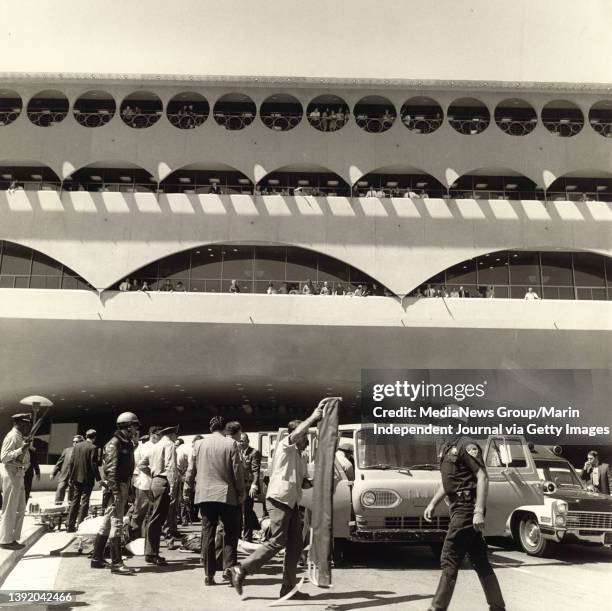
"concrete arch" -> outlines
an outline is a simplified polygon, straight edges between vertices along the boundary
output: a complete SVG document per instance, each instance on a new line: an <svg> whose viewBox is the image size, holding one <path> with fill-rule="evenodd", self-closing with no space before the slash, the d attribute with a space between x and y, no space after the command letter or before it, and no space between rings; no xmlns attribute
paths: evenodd
<svg viewBox="0 0 612 611"><path fill-rule="evenodd" d="M109 169L138 169L143 170L156 179L156 174L154 169L128 161L113 159L107 159L105 160L93 160L83 164L75 166L67 162L64 163L64 170L62 174L62 180L66 180L76 172L86 169L104 168Z"/></svg>
<svg viewBox="0 0 612 611"><path fill-rule="evenodd" d="M0 159L0 167L43 167L48 169L52 171L57 179L58 182L61 182L61 172L51 164L32 159Z"/></svg>
<svg viewBox="0 0 612 611"><path fill-rule="evenodd" d="M354 180L352 182L352 186L354 186L367 175L376 173L383 174L421 174L430 176L438 181L441 185L445 186L445 179L420 167L405 165L390 165L375 168L361 174Z"/></svg>
<svg viewBox="0 0 612 611"><path fill-rule="evenodd" d="M289 164L276 168L272 171L268 171L258 176L257 167L256 170L257 185L266 177L277 172L298 173L328 173L333 174L346 183L346 188L350 188L350 183L345 178L342 173L336 172L334 169L316 164L300 163L295 164ZM257 166L259 167L263 170L262 166Z"/></svg>
<svg viewBox="0 0 612 611"><path fill-rule="evenodd" d="M564 178L612 178L612 170L596 169L592 168L593 167L570 171L556 175L549 171L545 177L546 184L544 188L548 189L558 180Z"/></svg>
<svg viewBox="0 0 612 611"><path fill-rule="evenodd" d="M241 173L246 178L247 178L253 182L253 179L246 168L242 169L238 167L216 161L188 163L184 165L170 169L166 166L169 170L160 175L160 183L165 182L173 173L180 171L196 171L200 170L221 171L228 171Z"/></svg>
<svg viewBox="0 0 612 611"><path fill-rule="evenodd" d="M447 187L451 185L458 179L464 176L469 175L494 176L520 176L528 179L535 183L535 187L543 187L539 176L536 171L525 172L517 169L505 166L479 166L474 168L466 169L460 172L450 168L447 169L446 176L448 182ZM451 172L456 175L450 181Z"/></svg>

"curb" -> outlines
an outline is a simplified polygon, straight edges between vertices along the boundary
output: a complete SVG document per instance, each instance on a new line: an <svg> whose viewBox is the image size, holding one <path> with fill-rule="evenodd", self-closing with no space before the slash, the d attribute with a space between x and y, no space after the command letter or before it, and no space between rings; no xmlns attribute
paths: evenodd
<svg viewBox="0 0 612 611"><path fill-rule="evenodd" d="M5 558L0 563L0 586L2 585L7 577L21 559L37 541L50 531L48 529L45 525L39 525L34 528L22 542L26 547L20 550L14 550Z"/></svg>

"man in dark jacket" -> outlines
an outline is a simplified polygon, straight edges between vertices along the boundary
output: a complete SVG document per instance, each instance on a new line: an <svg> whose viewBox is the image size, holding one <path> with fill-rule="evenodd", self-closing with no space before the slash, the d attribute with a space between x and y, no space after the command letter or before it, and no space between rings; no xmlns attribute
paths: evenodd
<svg viewBox="0 0 612 611"><path fill-rule="evenodd" d="M87 517L90 498L95 482L100 480L99 468L99 448L95 445L96 433L95 429L88 429L85 441L80 442L74 447L70 461L68 478L73 490L73 494L68 515L67 532L76 532L76 527Z"/></svg>
<svg viewBox="0 0 612 611"><path fill-rule="evenodd" d="M69 484L68 472L68 468L73 450L77 443L83 441L83 437L80 435L74 435L72 446L65 448L62 452L50 476L51 480L58 476L57 488L55 498L55 504L59 505L63 504L67 488L68 490L68 501L71 501L72 497L72 489Z"/></svg>
<svg viewBox="0 0 612 611"><path fill-rule="evenodd" d="M111 572L121 574L132 574L134 571L123 564L121 549L121 536L124 516L128 495L129 484L134 470L134 440L138 434L139 422L137 416L130 412L124 412L118 416L116 423L117 429L113 436L104 448L104 465L103 469L107 487L113 495L105 511L104 518L95 540L91 568L105 568L104 551L107 541L109 542L111 557Z"/></svg>
<svg viewBox="0 0 612 611"><path fill-rule="evenodd" d="M252 542L253 532L254 529L259 529L259 521L254 511L254 503L260 491L261 453L257 450L249 445L249 438L247 434L243 432L240 438L239 445L245 473L245 482L246 496L243 504L242 523L242 536L245 541Z"/></svg>
<svg viewBox="0 0 612 611"><path fill-rule="evenodd" d="M599 455L597 451L592 450L588 452L587 459L580 477L596 491L610 496L612 477L608 463L600 462Z"/></svg>

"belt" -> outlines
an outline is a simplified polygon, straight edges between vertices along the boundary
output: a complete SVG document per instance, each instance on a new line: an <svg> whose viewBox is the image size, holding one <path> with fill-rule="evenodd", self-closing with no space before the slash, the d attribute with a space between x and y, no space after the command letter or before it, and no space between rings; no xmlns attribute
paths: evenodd
<svg viewBox="0 0 612 611"><path fill-rule="evenodd" d="M476 498L476 491L473 489L469 489L465 490L460 490L455 493L451 493L447 495L450 502L475 502Z"/></svg>

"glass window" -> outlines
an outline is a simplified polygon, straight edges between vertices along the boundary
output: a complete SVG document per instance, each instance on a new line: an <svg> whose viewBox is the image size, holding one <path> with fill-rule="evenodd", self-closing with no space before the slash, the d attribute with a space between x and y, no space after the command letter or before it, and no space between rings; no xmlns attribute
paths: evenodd
<svg viewBox="0 0 612 611"><path fill-rule="evenodd" d="M238 282L242 291L242 282L248 280L252 280L253 276L253 258L254 254L252 246L238 246L228 245L222 250L223 258L223 279L228 281L228 287L230 279L236 279ZM249 291L253 288L250 286Z"/></svg>
<svg viewBox="0 0 612 611"><path fill-rule="evenodd" d="M29 288L29 276L16 276L15 279L14 288Z"/></svg>
<svg viewBox="0 0 612 611"><path fill-rule="evenodd" d="M33 255L32 270L32 274L35 275L61 276L62 270L61 264L49 257L39 252L34 252Z"/></svg>
<svg viewBox="0 0 612 611"><path fill-rule="evenodd" d="M486 463L486 467L506 467L523 468L528 467L523 445L518 440L508 439L503 440L499 439L492 439L491 444L487 452Z"/></svg>
<svg viewBox="0 0 612 611"><path fill-rule="evenodd" d="M190 251L178 253L162 260L159 264L159 274L161 278L180 279L178 278L184 279L184 277L188 276L190 264Z"/></svg>
<svg viewBox="0 0 612 611"><path fill-rule="evenodd" d="M191 279L202 279L206 278L215 279L221 279L222 273L222 260L221 247L217 246L209 246L196 249L192 252L191 261Z"/></svg>
<svg viewBox="0 0 612 611"><path fill-rule="evenodd" d="M328 281L333 282L337 281L346 282L349 280L349 266L345 263L323 255L319 255L318 268L318 281Z"/></svg>
<svg viewBox="0 0 612 611"><path fill-rule="evenodd" d="M446 283L451 284L465 285L468 284L476 284L477 281L476 276L476 259L472 259L453 266L446 271Z"/></svg>
<svg viewBox="0 0 612 611"><path fill-rule="evenodd" d="M14 276L4 275L5 276L0 276L0 288L13 288L14 286Z"/></svg>
<svg viewBox="0 0 612 611"><path fill-rule="evenodd" d="M4 242L0 270L0 274L20 274L29 275L30 271L32 250L20 245Z"/></svg>
<svg viewBox="0 0 612 611"><path fill-rule="evenodd" d="M542 272L542 284L553 286L573 286L572 269L572 257L570 252L541 252Z"/></svg>
<svg viewBox="0 0 612 611"><path fill-rule="evenodd" d="M255 247L255 262L254 260L255 279L259 281L270 280L277 281L284 281L286 268L286 247ZM258 289L255 292L267 292Z"/></svg>
<svg viewBox="0 0 612 611"><path fill-rule="evenodd" d="M62 284L61 288L64 289L77 289L78 285L77 278L75 277L64 274L62 278Z"/></svg>
<svg viewBox="0 0 612 611"><path fill-rule="evenodd" d="M481 285L508 285L508 270L507 261L508 253L504 250L503 252L491 253L477 258L478 276L478 283Z"/></svg>
<svg viewBox="0 0 612 611"><path fill-rule="evenodd" d="M580 286L605 287L604 257L591 253L573 253L575 281L576 286Z"/></svg>
<svg viewBox="0 0 612 611"><path fill-rule="evenodd" d="M315 252L291 247L287 247L287 279L294 281L310 279L316 281L317 269L317 253Z"/></svg>
<svg viewBox="0 0 612 611"><path fill-rule="evenodd" d="M539 260L539 256L537 252L515 252L511 251L509 254L510 270L510 282L514 285L523 285L532 286L537 291L541 283L540 279Z"/></svg>

